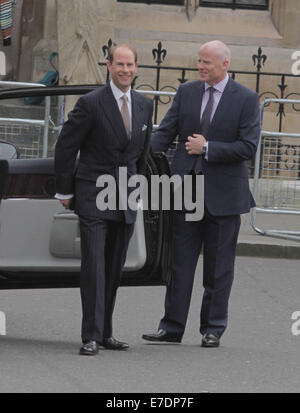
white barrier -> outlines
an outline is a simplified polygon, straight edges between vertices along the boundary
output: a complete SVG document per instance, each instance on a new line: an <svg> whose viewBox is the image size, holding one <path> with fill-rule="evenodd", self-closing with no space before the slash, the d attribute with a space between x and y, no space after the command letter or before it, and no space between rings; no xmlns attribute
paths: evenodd
<svg viewBox="0 0 300 413"><path fill-rule="evenodd" d="M295 215L300 215L300 211L299 204L300 200L299 193L300 180L299 176L300 166L300 142L297 146L297 153L296 157L288 153L285 154L286 161L283 165L291 164L293 168L288 168L282 169L281 163L277 161L282 156L281 149L288 145L283 144L281 139L288 138L292 138L300 140L300 133L287 133L266 131L262 130L256 156L254 182L254 198L257 202L261 187L265 192L274 196L268 196L264 201L262 206L253 209L251 215L251 222L253 229L261 235L295 241L300 241L300 231L277 230L279 229L266 230L258 227L256 220L257 213ZM261 106L261 118L263 122L264 109L268 104L273 103L296 105L300 105L300 100L282 99L266 99ZM281 177L280 173L285 173ZM275 159L270 161L271 157ZM289 196L291 192L292 196Z"/></svg>

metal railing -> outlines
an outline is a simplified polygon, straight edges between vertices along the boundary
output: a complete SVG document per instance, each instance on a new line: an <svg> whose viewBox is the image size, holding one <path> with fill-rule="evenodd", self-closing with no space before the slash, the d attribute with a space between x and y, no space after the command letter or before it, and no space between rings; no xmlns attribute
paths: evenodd
<svg viewBox="0 0 300 413"><path fill-rule="evenodd" d="M289 99L298 99L300 95L299 87L291 91L291 86L294 88L292 81L300 78L300 76L289 73L264 72L263 70L268 58L261 47L259 47L256 54L249 56L249 63L255 67L255 71L229 69L229 72L232 78L246 84L257 92L262 99L268 98ZM188 67L164 65L169 52L163 46L162 40L156 46L151 52L155 64L139 64L139 72L135 79L132 86L136 89L145 89L159 91L169 91L176 92L179 86L194 78L194 75L198 73L198 69L195 61L195 67ZM163 100L157 95L154 100L154 123L158 123L159 109L159 105L169 105L170 100ZM278 116L279 130L281 132L284 125L285 111L284 104L279 104L277 118ZM107 60L110 47L114 44L111 38L107 44L102 47L103 57ZM106 64L104 61L98 63L106 72L106 83L110 78L110 74ZM272 80L272 90L265 90L265 86L264 79ZM163 78L163 73L168 73L168 76ZM149 75L145 76L144 68ZM152 78L152 82L148 83L150 78ZM295 112L300 109L294 108Z"/></svg>
<svg viewBox="0 0 300 413"><path fill-rule="evenodd" d="M51 96L62 96L81 95L89 92L103 85L88 85L66 86L60 86L48 87L46 92L44 85L10 82L10 84L24 86L31 86L17 89L10 89L0 90L0 100L30 97L46 97L45 117L44 120L12 118L0 118L0 139L10 141L13 136L13 143L19 146L16 137L16 131L5 132L1 133L2 124L7 123L14 126L21 125L44 127L41 152L42 150L42 157L45 158L49 155L49 134L59 133L62 127L62 122L55 123L51 116L50 109ZM149 90L137 90L137 92L144 95L164 97L174 97L176 93L174 92L160 92ZM23 158L32 157L38 157L39 150L36 149L38 137L32 140L32 147L23 152ZM23 139L22 134L26 134L24 129L22 133L18 133L20 141ZM159 127L159 124L152 125L155 131ZM60 118L64 117L62 113ZM39 88L40 85L43 89ZM61 112L61 108L58 111Z"/></svg>
<svg viewBox="0 0 300 413"><path fill-rule="evenodd" d="M253 194L258 206L252 210L251 217L251 223L254 230L262 235L289 240L300 241L300 231L293 231L274 229L263 229L258 227L257 222L257 213L295 215L300 215L300 179L299 175L300 165L300 133L287 133L266 131L262 130L255 163L255 170L253 186ZM272 103L296 105L300 105L300 100L278 99L266 99L261 106L261 118L263 121L264 108ZM299 143L291 143L291 139L296 142L299 139Z"/></svg>
<svg viewBox="0 0 300 413"><path fill-rule="evenodd" d="M259 227L256 220L257 213L295 215L300 215L300 134L294 133L271 132L262 130L255 165L254 187L253 189L254 197L257 203L257 207L252 210L251 223L254 230L260 234L267 236L280 238L289 240L300 241L300 231L265 230ZM81 95L91 91L100 86L98 85L85 85L48 87L46 91L44 87L34 88L30 83L30 88L10 90L8 89L0 91L0 99L8 99L21 98L35 96L58 96ZM29 123L33 122L39 125L48 125L47 133L60 130L61 125L55 125L49 113L46 111L45 120L14 119L14 122L19 121L23 123ZM266 99L261 106L261 116L263 120L264 108L271 103L280 104L300 105L300 100L274 99ZM147 90L139 90L138 92L146 95L174 97L175 92L166 92ZM43 141L43 156L46 157L48 152L48 136ZM175 141L167 156L172 159L174 150L176 149L176 143ZM290 143L287 139L294 139L299 140L299 144ZM154 125L155 130L159 125Z"/></svg>
<svg viewBox="0 0 300 413"><path fill-rule="evenodd" d="M0 123L8 124L13 125L26 125L39 126L44 128L43 136L42 157L47 159L48 147L48 139L49 131L50 113L51 101L50 96L45 96L45 104L44 119L39 120L31 119L7 118L0 117ZM45 88L46 86L42 84L36 83L13 82L9 81L0 81L0 88L4 86L6 88L12 87L17 89L25 87L36 88L41 87Z"/></svg>
<svg viewBox="0 0 300 413"><path fill-rule="evenodd" d="M260 46L256 53L249 56L249 64L254 66L255 70L238 70L230 69L229 73L233 79L245 84L258 93L261 99L271 98L282 99L299 99L300 95L299 82L300 76L289 73L264 72L264 68L269 59ZM156 47L151 52L154 62L153 64L140 64L138 74L134 80L133 85L135 89L176 92L180 84L184 84L190 80L194 80L198 79L198 69L195 61L195 67L186 67L165 65L167 59L168 53L167 49L163 47L162 41L159 41ZM171 97L165 98L162 96L154 95L154 124L159 123L165 112L163 107L171 103ZM279 133L283 131L285 126L285 104L278 104L278 111L276 115ZM114 44L112 39L109 39L107 44L102 47L104 59L107 60L110 47ZM110 78L110 74L105 62L102 61L98 63L106 74L106 83ZM254 173L254 159L247 162L250 176L253 177ZM300 111L300 109L293 106L293 111Z"/></svg>

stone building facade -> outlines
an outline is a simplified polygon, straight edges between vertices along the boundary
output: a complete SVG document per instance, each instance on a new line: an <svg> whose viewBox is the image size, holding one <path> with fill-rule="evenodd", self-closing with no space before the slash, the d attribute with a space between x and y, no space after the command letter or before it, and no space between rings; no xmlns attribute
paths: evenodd
<svg viewBox="0 0 300 413"><path fill-rule="evenodd" d="M262 57L267 55L267 60L261 59L262 72L292 74L292 65L300 68L300 56L298 66L291 56L300 49L300 15L299 0L237 0L238 4L268 4L267 10L257 9L210 7L203 7L204 1L194 0L171 1L77 0L23 0L22 19L18 34L20 48L17 79L21 81L39 81L50 68L48 59L51 52L59 52L60 84L104 83L106 79L106 68L98 66L98 62L105 62L102 46L107 44L109 39L115 42L129 42L137 48L140 63L148 65L155 64L152 52L160 41L167 52L163 65L196 68L198 46L209 40L220 39L229 45L232 51L231 71L256 71L257 61L253 60L253 56L258 56L258 47L262 48ZM260 92L272 92L264 96L287 96L293 93L299 93L290 98L300 98L300 78L273 76L263 76L260 80ZM286 106L281 127L284 132L300 132L300 113ZM178 88L181 72L161 71L160 87L172 90ZM278 131L278 105L273 105L265 110L264 129ZM156 72L140 68L137 85L146 84L155 88ZM256 80L255 76L238 74L235 79L254 89ZM160 104L158 121L162 118L169 105ZM188 80L197 79L197 72L187 72L186 76ZM68 101L67 110L73 105L73 101ZM295 144L294 140L287 139L287 144Z"/></svg>
<svg viewBox="0 0 300 413"><path fill-rule="evenodd" d="M227 43L232 50L231 70L255 71L252 59L260 46L267 58L262 71L268 72L291 73L292 62L292 54L300 48L300 12L298 0L269 0L268 10L242 9L235 9L216 7L198 7L198 0L184 0L182 5L174 5L175 1L153 2L149 1L139 2L111 0L23 0L22 23L18 32L20 49L17 79L21 81L38 81L51 68L48 61L50 53L55 51L59 53L60 84L91 83L103 83L107 77L105 69L98 66L99 61L106 62L101 48L111 39L115 42L129 42L135 45L139 54L139 61L143 64L154 64L152 51L160 41L167 54L164 65L173 66L195 67L198 47L206 41L218 38ZM154 84L154 75L141 70L139 82ZM265 80L264 90L276 89L279 78L275 82L270 78ZM171 80L169 72L163 72L161 82L170 81L176 86L178 72ZM299 88L299 79L292 79L288 86L291 91ZM253 88L253 81L244 77L239 80ZM191 73L188 78L197 78L197 73Z"/></svg>

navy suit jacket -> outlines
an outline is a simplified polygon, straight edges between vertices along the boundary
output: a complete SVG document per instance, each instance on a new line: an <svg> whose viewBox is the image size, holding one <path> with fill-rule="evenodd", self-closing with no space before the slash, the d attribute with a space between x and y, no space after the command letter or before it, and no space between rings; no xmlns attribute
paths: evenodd
<svg viewBox="0 0 300 413"><path fill-rule="evenodd" d="M244 86L236 82L230 78L219 103L206 138L209 143L208 160L202 159L202 165L204 176L204 195L206 208L213 216L226 216L247 213L255 204L249 188L248 170L246 161L252 159L256 152L260 134L259 98L257 94ZM185 146L188 136L195 134L201 134L200 120L201 106L204 90L204 82L196 81L181 85L172 105L152 139L152 151L165 152L178 135L179 141L171 167L172 174L178 174L183 177L191 172L198 156L203 155L188 155Z"/></svg>
<svg viewBox="0 0 300 413"><path fill-rule="evenodd" d="M71 194L75 192L75 211L80 215L95 215L104 218L112 219L119 213L112 211L99 211L96 207L96 196L99 191L96 187L96 182L99 176L108 174L113 176L118 184L119 167L127 167L129 176L145 173L147 154L149 148L152 129L152 123L153 101L132 90L132 136L129 142L120 111L109 84L108 84L81 97L69 115L56 144L55 155L56 191L61 194ZM126 223L133 223L136 216L135 211L124 211ZM80 150L80 154L75 172L76 158ZM80 183L75 185L74 175ZM76 192L75 187L81 190Z"/></svg>

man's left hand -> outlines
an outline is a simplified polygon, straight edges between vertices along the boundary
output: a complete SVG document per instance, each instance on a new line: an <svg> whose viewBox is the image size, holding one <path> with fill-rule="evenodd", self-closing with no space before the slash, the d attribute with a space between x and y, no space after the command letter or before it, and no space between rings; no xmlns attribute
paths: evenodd
<svg viewBox="0 0 300 413"><path fill-rule="evenodd" d="M190 135L187 139L189 140L185 143L186 149L189 155L196 155L202 154L203 150L203 147L206 143L207 142L203 135L195 134L194 133L192 138Z"/></svg>

